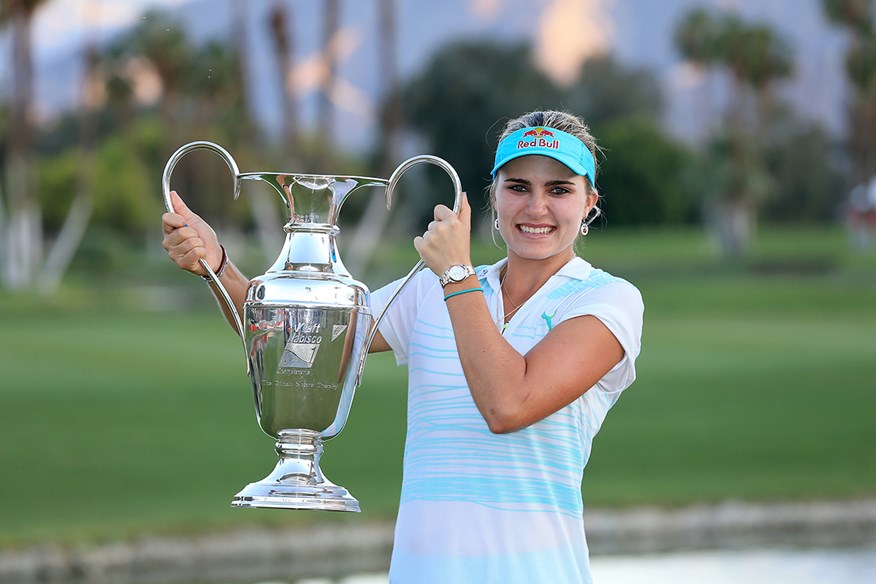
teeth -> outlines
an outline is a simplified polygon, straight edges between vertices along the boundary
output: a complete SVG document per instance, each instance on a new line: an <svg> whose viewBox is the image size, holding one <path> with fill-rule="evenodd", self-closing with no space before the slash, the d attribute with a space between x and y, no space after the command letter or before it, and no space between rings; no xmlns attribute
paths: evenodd
<svg viewBox="0 0 876 584"><path fill-rule="evenodd" d="M525 233L536 234L545 234L549 233L552 229L551 227L532 227L521 225L520 226L521 231Z"/></svg>

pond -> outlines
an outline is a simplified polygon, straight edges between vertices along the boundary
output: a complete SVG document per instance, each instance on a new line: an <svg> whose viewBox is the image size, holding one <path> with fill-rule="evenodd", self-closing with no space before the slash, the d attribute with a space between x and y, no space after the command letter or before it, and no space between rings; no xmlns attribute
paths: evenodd
<svg viewBox="0 0 876 584"><path fill-rule="evenodd" d="M641 555L596 556L591 559L595 584L639 584L644 581L653 584L740 584L871 584L876 582L876 546L847 549L777 549L704 551ZM387 574L363 574L347 577L340 580L315 579L299 580L293 584L387 584ZM270 584L286 584L279 581Z"/></svg>

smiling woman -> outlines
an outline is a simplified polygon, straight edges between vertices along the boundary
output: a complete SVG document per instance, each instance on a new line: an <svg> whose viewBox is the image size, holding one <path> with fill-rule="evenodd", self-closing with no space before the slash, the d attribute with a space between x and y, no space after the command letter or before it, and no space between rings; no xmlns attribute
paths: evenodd
<svg viewBox="0 0 876 584"><path fill-rule="evenodd" d="M595 268L574 253L574 244L597 212L595 142L581 120L567 113L550 111L530 113L507 124L497 150L490 192L497 228L507 246L507 257L492 266L470 266L470 209L465 201L458 216L440 204L435 210L435 219L414 245L432 272L423 271L389 308L374 347L392 350L409 371L409 412L402 492L390 576L393 582L591 582L589 559L582 518L581 479L594 437L609 409L635 378L635 359L639 355L643 308L640 294L631 284ZM374 305L382 306L395 284L374 293Z"/></svg>
<svg viewBox="0 0 876 584"><path fill-rule="evenodd" d="M530 113L509 123L497 149L491 192L499 231L507 245L507 257L491 266L472 266L470 248L471 207L463 196L458 214L439 204L427 231L413 243L428 268L415 276L388 307L370 350L392 350L398 363L408 365L408 420L402 489L390 574L391 582L424 584L501 582L505 584L537 582L587 583L591 581L580 484L594 437L607 413L636 376L635 362L640 352L643 304L636 287L595 267L575 254L574 243L584 233L597 205L595 143L582 121L568 113L548 111ZM221 280L240 309L249 281L224 255L213 230L173 195L176 212L164 215L164 247L180 268L201 273L200 257L213 266L227 266ZM398 281L371 294L372 314L379 314L399 287Z"/></svg>

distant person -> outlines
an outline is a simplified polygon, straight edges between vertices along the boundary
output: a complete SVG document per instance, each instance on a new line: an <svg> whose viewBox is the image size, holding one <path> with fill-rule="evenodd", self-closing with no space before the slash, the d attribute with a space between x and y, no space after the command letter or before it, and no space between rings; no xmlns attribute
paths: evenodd
<svg viewBox="0 0 876 584"><path fill-rule="evenodd" d="M389 308L371 350L394 352L398 362L409 367L408 418L403 481L390 574L391 583L435 584L591 583L587 541L584 532L581 481L594 438L608 411L635 378L635 361L640 352L643 306L639 291L629 283L592 266L575 253L574 244L587 233L589 221L597 214L595 142L582 120L562 111L534 111L507 123L496 153L490 197L497 230L507 246L507 257L492 265L473 268L470 257L470 206L464 200L459 215L439 204L426 232L413 243L430 270L420 271ZM164 214L164 248L181 268L203 276L198 257L224 273L222 281L240 307L249 281L228 261L212 229L174 197L177 214ZM373 310L377 314L399 284L394 283L372 293Z"/></svg>
<svg viewBox="0 0 876 584"><path fill-rule="evenodd" d="M854 246L861 251L870 248L874 232L876 232L876 175L868 181L855 187L850 193L848 203L847 224Z"/></svg>

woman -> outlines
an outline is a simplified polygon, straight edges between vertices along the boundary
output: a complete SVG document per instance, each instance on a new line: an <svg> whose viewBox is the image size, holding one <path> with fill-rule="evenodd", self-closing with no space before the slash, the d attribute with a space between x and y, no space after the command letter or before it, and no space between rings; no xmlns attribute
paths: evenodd
<svg viewBox="0 0 876 584"><path fill-rule="evenodd" d="M591 581L582 516L581 480L594 438L608 410L635 378L634 362L639 353L643 308L640 294L631 284L593 267L575 254L574 243L587 230L588 218L597 214L595 143L583 121L565 112L532 112L507 123L497 150L490 195L498 231L507 246L507 257L492 266L470 266L470 206L464 200L458 216L441 204L424 235L413 242L429 269L418 273L388 310L371 350L391 350L409 369L408 423L402 492L390 576L391 583L574 583ZM199 257L205 257L211 266L229 265L222 280L240 306L248 281L227 262L212 230L181 204L181 213L164 215L165 247L180 267L200 274ZM376 314L398 284L390 284L371 295Z"/></svg>

